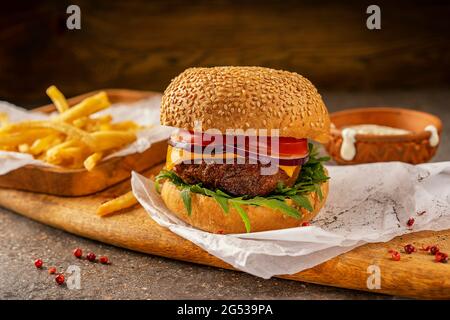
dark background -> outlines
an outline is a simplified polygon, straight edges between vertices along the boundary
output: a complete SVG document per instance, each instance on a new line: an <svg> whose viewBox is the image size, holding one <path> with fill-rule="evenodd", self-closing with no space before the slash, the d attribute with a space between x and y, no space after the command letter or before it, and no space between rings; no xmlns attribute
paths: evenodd
<svg viewBox="0 0 450 320"><path fill-rule="evenodd" d="M186 68L192 66L239 65L258 65L295 71L309 78L320 90L367 91L401 89L414 90L433 87L448 89L450 82L450 1L279 1L183 1L179 0L157 1L134 0L130 1L12 1L1 4L0 29L0 99L29 107L47 103L45 88L55 83L68 97L95 89L110 87L130 88L162 91L171 79ZM382 29L373 31L366 29L366 9L369 4L377 4L381 7ZM81 8L81 30L66 30L66 9L69 4L78 4Z"/></svg>
<svg viewBox="0 0 450 320"><path fill-rule="evenodd" d="M239 65L259 65L296 71L311 79L319 89L330 111L359 106L387 105L407 107L430 112L440 116L444 124L441 144L434 161L448 161L450 157L450 98L450 1L292 1L286 0L274 1L188 1L163 0L101 1L19 1L0 3L0 99L30 107L49 102L44 90L51 84L57 84L68 97L99 88L116 87L162 91L173 77L189 66ZM0 299L156 299L190 298L199 299L370 299L387 297L374 293L366 293L278 279L264 280L245 274L145 255L86 240L35 222L0 208ZM83 272L83 290L64 290L49 280L45 270L38 278L31 262L34 257L44 257L67 264L72 261L66 249L77 247L107 255L115 262L102 272ZM372 32L366 28L366 9L369 4L377 4L381 6L382 30ZM73 3L81 5L81 31L69 31L66 27L66 7Z"/></svg>

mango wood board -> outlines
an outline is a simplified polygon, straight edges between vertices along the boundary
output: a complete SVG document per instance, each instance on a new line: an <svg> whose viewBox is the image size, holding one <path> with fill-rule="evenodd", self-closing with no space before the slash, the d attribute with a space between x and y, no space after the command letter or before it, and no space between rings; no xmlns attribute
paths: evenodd
<svg viewBox="0 0 450 320"><path fill-rule="evenodd" d="M83 197L62 197L0 188L0 205L11 210L38 221L74 234L132 250L195 263L230 269L234 268L189 242L155 223L141 207L137 205L123 213L104 218L99 217L94 213L99 204L129 190L131 182L125 181L97 194ZM339 287L417 298L437 298L450 299L450 264L438 263L434 262L434 257L420 250L410 255L403 253L400 261L391 261L388 251L391 248L401 251L404 244L412 243L417 247L424 245L437 244L444 251L450 251L450 230L439 232L421 232L399 237L387 243L368 244L341 255L318 266L293 275L281 276L283 278ZM367 285L369 275L368 270L369 265L378 265L381 271L381 289L368 290ZM161 164L148 170L144 175L151 176L160 171Z"/></svg>

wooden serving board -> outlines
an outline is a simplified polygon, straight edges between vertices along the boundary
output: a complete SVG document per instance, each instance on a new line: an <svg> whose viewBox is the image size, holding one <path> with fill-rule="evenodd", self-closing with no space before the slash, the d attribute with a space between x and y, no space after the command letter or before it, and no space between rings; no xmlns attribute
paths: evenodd
<svg viewBox="0 0 450 320"><path fill-rule="evenodd" d="M128 249L175 259L223 268L232 269L232 267L206 252L192 243L176 235L155 223L138 204L127 212L103 218L96 216L95 211L99 204L129 190L130 182L126 181L94 195L82 197L61 197L0 188L0 205L30 218L71 233ZM439 232L421 232L399 237L387 243L368 244L341 255L311 269L292 275L282 276L283 278L339 287L417 298L439 298L450 299L450 264L436 263L433 256L421 251L409 255L402 253L401 261L391 261L388 250L392 248L401 252L403 245L411 243L419 248L423 245L437 244L443 251L450 251L450 230ZM371 264L379 266L381 273L381 289L370 290L367 288L368 268ZM163 165L158 165L144 173L148 176L155 175Z"/></svg>

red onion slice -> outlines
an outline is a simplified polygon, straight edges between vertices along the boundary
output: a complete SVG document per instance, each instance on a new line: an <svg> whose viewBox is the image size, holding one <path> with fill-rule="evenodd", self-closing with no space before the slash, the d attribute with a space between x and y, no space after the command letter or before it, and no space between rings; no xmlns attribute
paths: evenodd
<svg viewBox="0 0 450 320"><path fill-rule="evenodd" d="M243 149L238 146L215 145L209 147L208 151L211 151L210 155L215 155L224 154L228 152L233 153L239 156L254 160L263 164L269 163L275 161L280 165L293 166L297 166L305 164L309 158L307 154L305 157L288 157L276 156L260 154ZM184 142L176 142L169 139L169 145L176 148L182 149L189 152L199 154L204 154L205 149L209 146L194 145ZM209 160L205 156L204 161Z"/></svg>

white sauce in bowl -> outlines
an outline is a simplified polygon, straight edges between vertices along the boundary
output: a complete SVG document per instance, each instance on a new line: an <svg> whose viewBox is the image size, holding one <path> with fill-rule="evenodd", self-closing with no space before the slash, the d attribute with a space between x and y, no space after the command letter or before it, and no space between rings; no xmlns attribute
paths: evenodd
<svg viewBox="0 0 450 320"><path fill-rule="evenodd" d="M372 124L363 124L359 125L355 125L346 127L343 129L348 128L353 130L358 134L363 134L384 135L402 135L411 133L411 131L392 127Z"/></svg>
<svg viewBox="0 0 450 320"><path fill-rule="evenodd" d="M439 143L439 135L436 127L432 125L428 125L424 130L430 132L431 134L429 141L431 147L436 147Z"/></svg>
<svg viewBox="0 0 450 320"><path fill-rule="evenodd" d="M356 149L355 145L356 139L355 140L356 131L350 128L346 128L342 130L342 137L343 139L340 151L340 155L342 159L349 161L351 161L356 155Z"/></svg>
<svg viewBox="0 0 450 320"><path fill-rule="evenodd" d="M342 129L342 137L343 139L340 151L340 155L343 160L349 161L353 160L356 155L356 148L355 144L356 140L356 135L359 134L386 135L404 135L412 132L407 130L385 126L370 124L360 124L362 125L347 126ZM431 143L431 137L430 139L430 145Z"/></svg>

